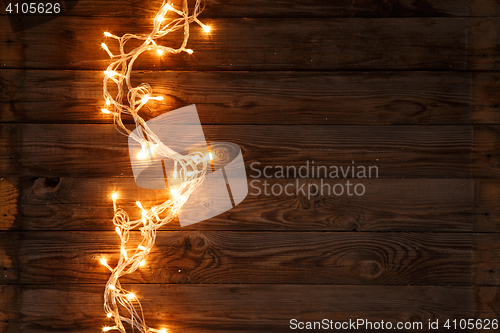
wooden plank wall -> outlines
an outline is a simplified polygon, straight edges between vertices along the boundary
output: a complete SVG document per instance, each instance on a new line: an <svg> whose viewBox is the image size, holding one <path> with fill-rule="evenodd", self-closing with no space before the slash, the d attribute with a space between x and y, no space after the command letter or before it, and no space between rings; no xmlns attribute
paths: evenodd
<svg viewBox="0 0 500 333"><path fill-rule="evenodd" d="M326 318L337 321L363 319L395 322L477 318L498 320L500 312L500 3L494 0L350 1L207 0L202 19L214 28L208 36L195 27L189 44L195 54L162 57L147 55L136 64L135 83L147 82L166 98L151 107L149 117L192 103L196 104L208 140L236 142L242 149L247 167L254 161L264 166L300 166L313 159L317 165L378 165L380 178L365 180L366 194L360 197L325 197L249 195L239 206L211 220L181 229L177 221L158 232L157 247L145 266L124 282L142 299L148 324L165 326L172 332L287 332L290 318L308 321ZM126 137L118 134L109 117L100 113L102 72L109 59L100 47L103 31L146 33L161 1L122 0L81 0L71 12L37 27L12 33L7 15L0 15L0 332L97 332L107 323L102 307L102 295L109 272L97 262L104 254L112 265L117 256L118 240L113 231L110 192L120 191L119 204L135 216L134 201L140 199L146 206L165 198L164 192L138 189L131 175ZM291 180L271 178L269 184L286 184Z"/></svg>

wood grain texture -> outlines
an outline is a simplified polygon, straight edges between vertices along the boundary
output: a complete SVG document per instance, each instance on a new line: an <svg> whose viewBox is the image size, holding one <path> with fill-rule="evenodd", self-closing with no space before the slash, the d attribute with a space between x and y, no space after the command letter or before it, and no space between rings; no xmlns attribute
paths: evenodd
<svg viewBox="0 0 500 333"><path fill-rule="evenodd" d="M134 69L175 70L395 70L463 70L467 68L467 20L458 18L322 19L291 19L214 19L207 22L214 26L214 30L208 36L199 29L193 28L189 44L195 51L192 55L186 53L160 58L156 53L146 54L134 65ZM38 27L14 35L10 30L7 20L0 20L0 57L4 68L41 69L67 69L104 70L109 62L109 57L100 45L105 40L101 26L118 35L126 33L145 33L151 19L99 18L86 18L63 16ZM111 51L115 50L116 45L109 41Z"/></svg>
<svg viewBox="0 0 500 333"><path fill-rule="evenodd" d="M375 286L275 285L198 285L194 286L174 285L126 285L143 299L147 322L154 327L163 326L173 332L253 332L258 331L281 332L290 330L289 324L292 317L304 321L321 320L325 318L335 321L363 318L372 321L390 321L394 323L407 321L414 322L420 321L425 323L439 319L440 323L452 318L482 318L497 319L500 315L500 292L498 287ZM8 318L8 322L0 322L0 329L5 333L14 333L18 332L37 333L59 330L67 332L97 332L107 322L101 306L103 287L90 285L48 285L32 286L2 286L0 297L13 300L12 304L19 304L23 311L19 314L4 308L0 309L0 314ZM424 328L418 332L436 332L428 330ZM459 330L446 330L450 332L464 332Z"/></svg>
<svg viewBox="0 0 500 333"><path fill-rule="evenodd" d="M477 72L473 74L472 97L473 103L471 113L471 122L479 124L496 124L500 123L500 105L498 97L499 96L498 91L500 91L500 77L499 73L493 72L485 73L487 72Z"/></svg>
<svg viewBox="0 0 500 333"><path fill-rule="evenodd" d="M476 205L475 209L477 230L488 232L497 230L497 226L500 226L500 180L485 179L481 179L476 182L475 190L476 192Z"/></svg>
<svg viewBox="0 0 500 333"><path fill-rule="evenodd" d="M482 171L478 173L474 172L474 177L483 178L482 175L487 174L493 175L500 166L498 158L500 156L499 152L500 142L498 134L500 133L500 127L489 125L483 125L479 126L476 126L474 132L474 137L475 147L474 158L477 164L481 166Z"/></svg>
<svg viewBox="0 0 500 333"><path fill-rule="evenodd" d="M389 231L446 232L500 231L497 219L498 211L496 207L495 193L500 187L499 182L481 181L474 197L475 181L470 179L375 179L362 181L366 188L364 196L336 196L331 194L307 196L297 191L295 179L257 179L249 178L249 194L245 200L233 209L207 221L181 228L177 220L161 229L168 230L232 230L236 231L261 230L334 231ZM139 218L135 201L140 200L146 208L168 199L165 191L140 189L131 178L37 178L33 179L6 179L0 182L0 186L8 187L12 183L20 184L11 192L20 193L8 202L18 210L8 210L2 230L113 230L110 194L114 191L119 193L118 205L127 211L132 218ZM272 195L271 186L286 186L292 184L288 190L291 196L284 193L278 196ZM299 187L306 183L321 185L321 180L300 180ZM335 185L339 181L330 179L322 184Z"/></svg>
<svg viewBox="0 0 500 333"><path fill-rule="evenodd" d="M203 128L208 141L232 142L241 146L246 167L251 166L255 161L254 168L262 169L266 166L303 166L314 161L316 166L344 166L351 165L378 166L380 178L408 177L447 178L469 177L498 178L498 130L497 126L483 127L476 131L473 126L304 126L240 126L210 125ZM0 170L4 175L57 177L68 176L85 177L132 176L128 154L127 139L117 131L113 125L59 125L3 124L0 128Z"/></svg>
<svg viewBox="0 0 500 333"><path fill-rule="evenodd" d="M500 281L500 261L496 259L500 252L500 243L496 235L483 233L485 234L475 234L474 246L477 250L474 254L474 267L473 271L477 272L477 273L474 279L478 285L497 285Z"/></svg>
<svg viewBox="0 0 500 333"><path fill-rule="evenodd" d="M500 40L500 17L493 17L491 18L483 18L485 19L472 18L468 20L468 28L469 33L468 38L469 49L468 62L468 68L471 70L500 70L500 48L498 47Z"/></svg>
<svg viewBox="0 0 500 333"><path fill-rule="evenodd" d="M19 184L17 179L6 179L2 178L0 181L0 230L6 230L11 229L15 222L16 216L18 216L19 192Z"/></svg>
<svg viewBox="0 0 500 333"><path fill-rule="evenodd" d="M500 103L500 98L489 82L496 81L497 74L484 73L472 83L472 75L468 73L414 72L405 73L391 72L181 72L139 72L132 76L138 82L149 82L156 93L165 97L165 101L152 103L144 116L149 118L186 105L196 104L202 124L349 124L364 125L399 124L470 124L470 107L477 109L476 122L496 117L495 103ZM2 70L0 74L0 122L58 123L110 123L110 117L101 115L100 109L103 105L102 92L95 88L102 84L102 71L90 71ZM475 95L471 97L471 88Z"/></svg>
<svg viewBox="0 0 500 333"><path fill-rule="evenodd" d="M273 232L187 231L160 231L157 236L155 250L146 258L146 266L132 275L123 278L121 282L148 283L185 283L202 284L239 283L287 284L418 285L498 285L500 279L491 277L498 276L500 253L498 242L500 238L499 234L439 233ZM0 234L4 260L9 263L0 279L1 284L106 283L110 272L98 262L104 256L112 267L117 259L116 254L119 248L119 239L114 232L67 232L13 232ZM129 255L133 253L140 240L140 234L134 233L128 246Z"/></svg>
<svg viewBox="0 0 500 333"><path fill-rule="evenodd" d="M469 12L469 16L499 16L500 12L500 4L495 0L468 0Z"/></svg>

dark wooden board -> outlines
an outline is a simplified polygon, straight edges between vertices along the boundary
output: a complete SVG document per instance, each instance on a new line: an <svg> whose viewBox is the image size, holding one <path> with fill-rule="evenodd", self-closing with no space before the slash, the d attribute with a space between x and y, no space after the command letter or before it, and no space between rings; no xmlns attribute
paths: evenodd
<svg viewBox="0 0 500 333"><path fill-rule="evenodd" d="M494 179L374 179L365 181L366 193L362 196L322 197L318 195L308 198L302 194L291 196L283 194L279 196L266 195L264 181L268 181L267 189L276 184L284 186L296 180L260 179L254 183L249 183L249 196L235 208L208 221L181 229L177 221L165 226L166 230L246 230L385 231L444 232L498 232L500 228L500 180ZM110 193L115 190L119 195L118 205L127 210L133 218L139 215L134 201L140 200L147 208L168 198L163 190L148 190L139 188L131 178L64 178L36 178L32 179L4 178L0 181L1 200L0 207L0 230L114 230L109 222L112 216ZM327 180L327 184L335 184L336 180ZM316 178L311 183L322 184ZM250 177L249 182L256 180Z"/></svg>
<svg viewBox="0 0 500 333"><path fill-rule="evenodd" d="M331 1L327 0L306 1L300 0L277 1L259 0L252 1L248 0L229 1L217 0L204 0L205 9L200 17L205 18L231 17L236 18L261 17L282 17L286 18L297 17L396 17L435 17L458 16L492 16L498 13L498 4L487 0L476 1L458 0L436 0L412 1L398 0L394 1L372 0L357 2L346 0ZM81 1L70 11L65 15L74 16L111 17L154 17L163 2L156 0L146 2L138 0L110 0L106 1L92 0ZM180 1L170 1L179 7ZM194 1L189 1L191 9ZM72 1L64 1L68 4Z"/></svg>
<svg viewBox="0 0 500 333"><path fill-rule="evenodd" d="M475 213L477 214L476 219L476 230L487 231L495 231L500 225L500 184L498 180L482 179L476 182L475 190L476 196Z"/></svg>
<svg viewBox="0 0 500 333"><path fill-rule="evenodd" d="M416 1L396 0L392 1L376 0L355 1L345 0L330 1L326 0L305 1L301 0L275 1L261 0L240 0L236 1L206 0L202 18L237 18L260 17L265 18L272 17L276 18L307 17L343 17L347 18L358 17L440 17L455 16L459 17L468 16L498 16L500 12L500 6L496 0L430 0ZM162 2L157 0L145 3L140 0L109 0L105 1L95 0L80 1L71 11L64 14L70 16L115 17L154 17ZM66 0L65 3L75 2ZM6 15L3 11L0 15Z"/></svg>
<svg viewBox="0 0 500 333"><path fill-rule="evenodd" d="M497 171L500 166L498 159L499 155L500 142L498 134L499 134L500 127L485 125L483 126L476 126L474 130L474 147L475 145L474 153L476 166L480 166L473 172L475 177L481 178L486 174L493 176Z"/></svg>
<svg viewBox="0 0 500 333"><path fill-rule="evenodd" d="M172 332L254 332L258 331L273 332L289 331L290 320L295 318L301 321L319 321L325 318L335 321L366 319L372 321L411 322L423 322L425 327L417 332L437 332L425 326L430 321L439 320L440 329L447 319L468 318L498 319L500 315L499 305L500 291L498 287L474 287L460 286L454 287L408 286L256 285L126 285L138 295L145 310L145 316L148 324L155 328L165 327ZM5 320L0 322L0 331L7 333L39 333L57 330L77 333L96 332L109 323L102 308L102 297L103 287L90 285L56 285L35 286L0 286L0 299L5 303L13 304L11 308L1 308L0 313ZM372 330L360 329L364 332L381 332ZM452 329L446 332L466 332Z"/></svg>
<svg viewBox="0 0 500 333"><path fill-rule="evenodd" d="M343 124L370 125L399 124L455 124L482 123L499 124L500 81L498 72L469 73L447 72L232 72L188 72L167 71L163 72L137 72L131 77L138 82L147 81L157 93L166 97L163 102L150 103L147 117L153 117L172 109L196 103L201 122L205 124ZM101 89L94 89L101 85L102 75L101 71L2 70L0 74L0 121L5 122L55 123L110 123L110 117L104 117L99 111L103 104Z"/></svg>
<svg viewBox="0 0 500 333"><path fill-rule="evenodd" d="M166 97L162 102L151 102L145 116L154 117L170 110L191 104L196 104L202 124L344 124L367 125L396 124L469 124L472 116L475 123L499 123L496 105L500 104L500 97L496 90L498 73L481 73L473 77L472 73L443 72L200 72L136 72L132 77L135 82L148 82L153 88L155 93ZM0 74L0 122L58 123L109 123L111 119L100 112L104 104L101 89L103 73L99 71L2 70Z"/></svg>
<svg viewBox="0 0 500 333"><path fill-rule="evenodd" d="M468 33L469 43L468 66L469 70L500 70L500 49L498 45L499 43L500 29L500 18L496 17L494 18L472 18L468 20Z"/></svg>
<svg viewBox="0 0 500 333"><path fill-rule="evenodd" d="M498 126L337 126L333 125L319 126L286 126L210 125L203 128L209 142L233 142L241 147L246 166L256 168L261 170L266 166L294 166L298 168L314 161L314 166L344 166L353 165L366 167L378 166L380 178L416 177L439 178L460 178L464 177L497 178L499 174L498 164L499 136ZM0 129L0 172L4 175L47 177L87 177L132 176L126 137L120 134L113 125L97 125L1 124Z"/></svg>
<svg viewBox="0 0 500 333"><path fill-rule="evenodd" d="M195 52L191 55L185 53L160 57L154 51L143 55L135 65L134 69L175 70L400 70L465 70L468 65L468 43L475 51L480 51L472 37L467 38L468 20L461 18L397 18L309 19L212 19L213 31L208 35L199 28L192 29L189 45ZM19 33L11 33L7 20L0 20L0 57L3 68L66 69L104 70L110 61L107 53L100 47L106 38L102 35L104 29L118 35L126 33L148 33L151 19L111 18L86 18L63 16L42 26ZM477 35L482 49L490 45L492 49L481 58L481 63L490 62L483 69L493 66L498 59L498 50L494 49L496 41ZM486 22L493 27L500 25L500 19L486 18ZM118 48L109 40L109 46L112 51ZM476 19L478 25L482 23L482 19ZM470 61L479 61L473 56Z"/></svg>
<svg viewBox="0 0 500 333"><path fill-rule="evenodd" d="M472 90L472 101L473 99L471 114L471 123L495 124L500 122L500 104L498 99L500 88L500 77L499 73L493 72L477 72L473 74L474 76Z"/></svg>
<svg viewBox="0 0 500 333"><path fill-rule="evenodd" d="M296 190L296 181L292 179L250 179L248 197L235 208L205 222L181 228L177 220L165 226L163 230L232 230L236 231L261 230L334 231L403 231L426 232L500 232L497 196L500 186L500 182L492 180L475 181L470 179L375 179L363 181L367 192L362 196L313 195L309 197ZM126 210L132 218L139 218L139 211L135 204L138 199L146 208L168 199L167 191L140 189L131 178L64 178L4 179L0 183L0 192L4 201L0 204L0 230L115 230L111 220L113 211L110 196L113 190L119 193L118 206ZM283 193L279 196L271 195L271 186L283 186L291 184L290 196ZM335 185L339 180L325 180L325 184ZM316 179L310 182L321 186L321 181ZM309 180L300 180L300 186Z"/></svg>
<svg viewBox="0 0 500 333"><path fill-rule="evenodd" d="M469 16L500 16L500 7L498 1L494 0L468 0L469 10Z"/></svg>
<svg viewBox="0 0 500 333"><path fill-rule="evenodd" d="M496 285L500 284L500 235L483 233L455 233L305 232L242 232L220 231L160 231L157 235L155 249L147 256L145 266L132 275L123 278L122 282L147 283L211 283L315 284L426 285L469 285L473 284ZM120 241L115 232L16 232L0 233L2 272L0 284L106 283L110 272L98 262L105 257L110 265L117 264ZM135 232L126 248L131 255L139 244L140 234Z"/></svg>
<svg viewBox="0 0 500 333"><path fill-rule="evenodd" d="M301 18L312 17L343 17L347 18L360 17L441 17L454 16L458 17L483 16L498 16L500 12L500 6L496 0L432 0L416 1L396 0L392 1L376 0L357 1L343 0L338 1L322 0L309 1L297 0L279 1L257 0L240 0L236 1L206 0L204 10L201 15L201 19L220 18L288 18L297 17ZM157 0L146 3L140 0L109 0L105 1L95 0L80 1L71 11L64 13L68 16L106 17L154 17L163 2ZM65 3L75 2L66 0ZM0 0L5 4L7 0ZM193 8L190 1L190 9ZM7 14L1 12L2 16Z"/></svg>

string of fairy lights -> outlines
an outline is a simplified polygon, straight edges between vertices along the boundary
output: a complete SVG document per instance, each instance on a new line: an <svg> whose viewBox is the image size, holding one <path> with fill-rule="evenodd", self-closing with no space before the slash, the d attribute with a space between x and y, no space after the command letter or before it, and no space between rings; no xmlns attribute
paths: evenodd
<svg viewBox="0 0 500 333"><path fill-rule="evenodd" d="M198 152L181 155L162 143L140 115L142 109L152 100L163 101L163 96L155 95L151 86L145 82L133 87L130 79L134 63L142 53L151 51L160 56L185 52L189 54L193 53L192 49L186 48L190 33L190 24L195 22L207 32L211 31L209 27L198 20L198 16L201 12L201 0L196 0L192 14L189 13L187 0L183 0L180 9L173 4L164 2L154 19L153 30L148 34L126 34L120 37L104 31L105 37L116 40L119 44L117 49L119 53L113 51L103 42L102 47L111 58L111 63L104 72L103 93L106 105L101 109L102 113L112 115L119 131L130 136L140 144L142 148L137 158L142 159L146 158L146 151L153 152L166 159L172 159L175 166L174 178L179 179L179 187L171 191L169 199L161 204L147 209L139 201L135 202L142 214L142 219L130 220L128 213L117 206L118 193L112 193L114 213L113 221L116 232L121 241L119 261L114 268L109 265L104 257L100 259L101 264L110 270L111 274L105 288L104 299L104 307L107 317L114 321L114 326L105 326L102 331L113 331L126 332L124 323L129 324L133 331L148 333L167 333L166 328L155 329L147 326L141 304L134 293L121 287L120 278L136 271L144 262L145 257L149 254L155 243L157 230L174 219L179 210L189 197L203 181L211 156ZM184 29L183 41L180 47L174 48L156 44L159 39L179 29ZM138 229L142 238L138 246L132 247L129 243L130 230ZM122 122L122 115L132 116L138 131L131 132ZM132 40L139 41L140 45L126 52L126 43ZM110 81L116 85L114 97L107 87Z"/></svg>

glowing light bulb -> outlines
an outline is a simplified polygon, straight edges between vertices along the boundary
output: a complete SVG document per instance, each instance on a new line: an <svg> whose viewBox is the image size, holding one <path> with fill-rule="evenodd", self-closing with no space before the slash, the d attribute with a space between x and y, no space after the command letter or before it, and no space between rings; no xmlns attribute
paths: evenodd
<svg viewBox="0 0 500 333"><path fill-rule="evenodd" d="M109 37L113 36L112 35L112 34L108 32L104 32L104 36Z"/></svg>
<svg viewBox="0 0 500 333"><path fill-rule="evenodd" d="M106 260L103 258L101 258L100 261L100 263L111 271L113 271L113 269L108 265Z"/></svg>
<svg viewBox="0 0 500 333"><path fill-rule="evenodd" d="M161 333L167 333L167 331L163 329L162 329L157 332Z"/></svg>
<svg viewBox="0 0 500 333"><path fill-rule="evenodd" d="M135 294L131 293L129 293L128 295L127 293L127 298L132 299L136 298L135 297Z"/></svg>
<svg viewBox="0 0 500 333"><path fill-rule="evenodd" d="M117 209L116 203L117 197L118 199L118 194L115 192L112 193L113 206L115 213Z"/></svg>
<svg viewBox="0 0 500 333"><path fill-rule="evenodd" d="M157 52L160 56L164 54L163 50L159 48L158 47Z"/></svg>
<svg viewBox="0 0 500 333"><path fill-rule="evenodd" d="M188 54L192 54L193 52L193 50L191 49L187 49L185 50Z"/></svg>
<svg viewBox="0 0 500 333"><path fill-rule="evenodd" d="M144 148L142 148L140 152L137 154L137 158L140 159L145 159L146 157L146 152Z"/></svg>
<svg viewBox="0 0 500 333"><path fill-rule="evenodd" d="M110 284L109 287L111 290L115 290L116 288L114 285Z"/></svg>
<svg viewBox="0 0 500 333"><path fill-rule="evenodd" d="M115 229L116 233L121 236L121 231L119 227L117 226Z"/></svg>
<svg viewBox="0 0 500 333"><path fill-rule="evenodd" d="M103 108L102 107L101 112L105 114L110 114L111 112L109 110Z"/></svg>
<svg viewBox="0 0 500 333"><path fill-rule="evenodd" d="M144 96L142 99L142 103L147 103L149 100L150 99L148 95Z"/></svg>
<svg viewBox="0 0 500 333"><path fill-rule="evenodd" d="M125 249L126 248L121 248L121 251L122 255L126 258L124 259L128 259L127 252Z"/></svg>
<svg viewBox="0 0 500 333"><path fill-rule="evenodd" d="M107 70L103 72L105 73L103 74L110 76L114 76L118 75L118 72L117 72L113 70Z"/></svg>
<svg viewBox="0 0 500 333"><path fill-rule="evenodd" d="M142 205L141 202L137 201L136 200L136 204L141 210L145 210L144 209Z"/></svg>
<svg viewBox="0 0 500 333"><path fill-rule="evenodd" d="M174 189L171 189L170 191L173 196L176 196L178 191Z"/></svg>
<svg viewBox="0 0 500 333"><path fill-rule="evenodd" d="M106 105L108 105L108 107L111 103L109 99L106 100Z"/></svg>
<svg viewBox="0 0 500 333"><path fill-rule="evenodd" d="M145 260L142 260L139 265L140 267L141 265L141 267L145 265Z"/></svg>
<svg viewBox="0 0 500 333"><path fill-rule="evenodd" d="M112 313L107 313L107 318L111 318L112 317Z"/></svg>
<svg viewBox="0 0 500 333"><path fill-rule="evenodd" d="M101 330L104 332L110 331L112 328L110 327L105 327Z"/></svg>
<svg viewBox="0 0 500 333"><path fill-rule="evenodd" d="M205 25L203 25L203 27L204 31L208 33L209 31L210 33L211 29L209 26Z"/></svg>
<svg viewBox="0 0 500 333"><path fill-rule="evenodd" d="M103 49L107 52L110 57L113 58L113 54L110 51L108 47L105 43L102 43L101 45Z"/></svg>
<svg viewBox="0 0 500 333"><path fill-rule="evenodd" d="M137 247L139 248L139 249L143 251L146 250L146 247L145 247L141 245Z"/></svg>

